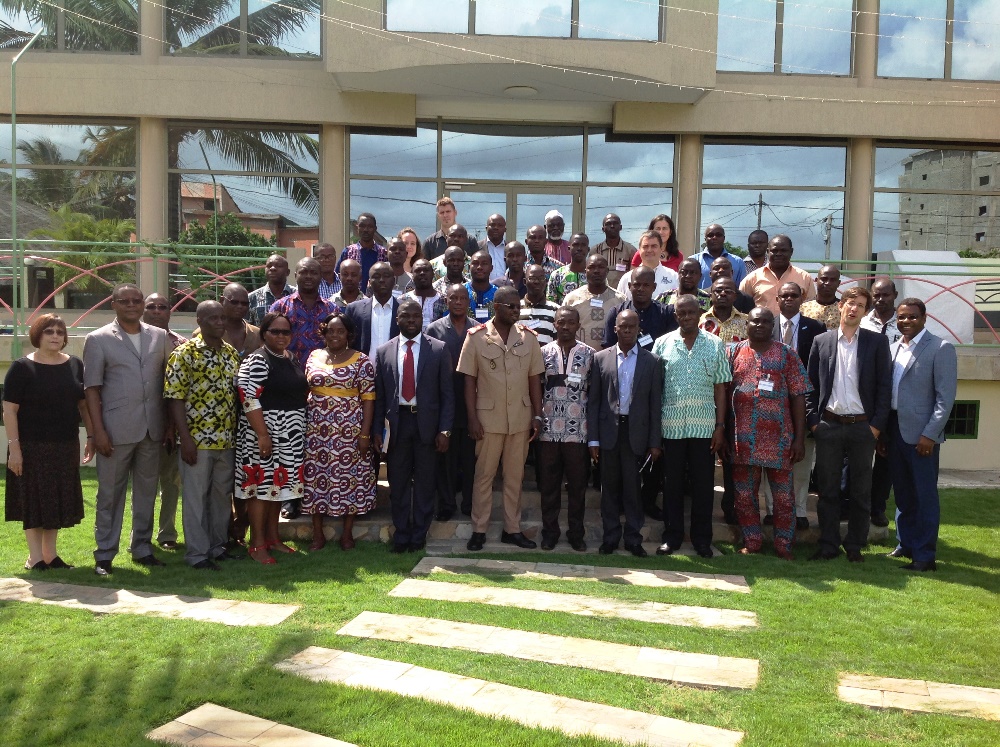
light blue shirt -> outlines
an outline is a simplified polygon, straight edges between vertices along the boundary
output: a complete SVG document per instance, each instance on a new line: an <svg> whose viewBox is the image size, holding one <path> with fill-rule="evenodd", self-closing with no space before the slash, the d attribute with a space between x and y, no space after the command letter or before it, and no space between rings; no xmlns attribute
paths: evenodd
<svg viewBox="0 0 1000 747"><path fill-rule="evenodd" d="M710 275L710 268L712 263L718 258L711 255L706 247L696 257L701 265L702 275L699 285L699 289L710 289L712 282ZM742 258L732 254L724 249L720 257L725 257L730 261L733 271L733 280L738 288L743 279L748 275L747 269Z"/></svg>
<svg viewBox="0 0 1000 747"><path fill-rule="evenodd" d="M616 344L617 356L618 386L619 396L619 415L628 415L632 396L632 388L635 372L637 357L638 345L634 346L631 350L624 352Z"/></svg>

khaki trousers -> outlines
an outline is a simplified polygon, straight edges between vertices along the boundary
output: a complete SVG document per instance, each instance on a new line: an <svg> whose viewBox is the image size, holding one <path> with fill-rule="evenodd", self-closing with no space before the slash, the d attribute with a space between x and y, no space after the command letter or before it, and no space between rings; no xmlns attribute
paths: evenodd
<svg viewBox="0 0 1000 747"><path fill-rule="evenodd" d="M520 533L521 503L521 492L524 467L529 444L530 430L511 434L486 433L476 444L476 461L471 514L474 533L486 533L492 510L492 495L493 481L502 457L503 463L503 496L504 530L509 533Z"/></svg>

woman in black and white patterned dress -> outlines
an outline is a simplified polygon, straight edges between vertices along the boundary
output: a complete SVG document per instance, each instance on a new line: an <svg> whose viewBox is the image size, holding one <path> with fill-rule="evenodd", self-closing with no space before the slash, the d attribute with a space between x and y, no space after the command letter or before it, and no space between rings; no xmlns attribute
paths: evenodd
<svg viewBox="0 0 1000 747"><path fill-rule="evenodd" d="M247 499L251 530L250 556L262 564L272 564L276 561L267 553L271 549L285 553L295 552L278 538L278 520L282 501L301 499L303 492L303 468L307 389L306 377L294 357L286 351L291 335L291 323L283 314L267 313L259 327L264 346L245 358L239 370L238 387L243 413L238 427L235 496Z"/></svg>

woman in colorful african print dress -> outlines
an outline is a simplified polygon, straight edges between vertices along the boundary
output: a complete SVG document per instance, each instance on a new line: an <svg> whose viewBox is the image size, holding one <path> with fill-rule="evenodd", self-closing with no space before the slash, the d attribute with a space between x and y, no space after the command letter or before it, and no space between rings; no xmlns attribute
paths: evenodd
<svg viewBox="0 0 1000 747"><path fill-rule="evenodd" d="M292 331L290 320L282 313L268 312L261 321L260 332L264 346L246 357L240 367L237 385L243 413L238 425L236 463L235 498L246 499L251 530L250 557L262 564L275 564L267 550L290 553L295 551L280 541L278 530L280 508L283 501L300 499L303 494L303 467L307 385L305 376L296 359L287 349Z"/></svg>
<svg viewBox="0 0 1000 747"><path fill-rule="evenodd" d="M302 511L313 516L313 541L309 549L318 550L324 547L323 516L343 517L343 531L340 541L343 550L354 548L352 532L355 516L370 511L376 505L376 476L371 453L371 431L375 399L374 366L366 355L347 347L356 333L350 318L338 312L326 317L320 327L327 347L311 353L306 366L306 375L309 386L306 435L305 486Z"/></svg>

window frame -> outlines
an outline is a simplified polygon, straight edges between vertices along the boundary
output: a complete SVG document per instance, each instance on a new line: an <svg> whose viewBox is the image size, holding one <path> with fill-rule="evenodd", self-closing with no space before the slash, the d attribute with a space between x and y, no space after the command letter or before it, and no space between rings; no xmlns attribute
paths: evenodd
<svg viewBox="0 0 1000 747"><path fill-rule="evenodd" d="M979 425L982 409L981 404L981 400L955 400L944 429L944 433L949 439L966 440L978 440ZM955 433L955 423L959 421L956 415L956 409L960 406L970 406L972 409L971 415L962 418L961 421L972 424L972 433Z"/></svg>
<svg viewBox="0 0 1000 747"><path fill-rule="evenodd" d="M52 48L33 46L31 52L80 54L89 55L115 55L138 56L142 53L142 46L144 39L142 32L142 26L143 0L136 0L136 26L135 30L127 29L122 30L135 36L135 50L118 50L67 49L65 45L65 21L67 10L63 2L53 3L56 7L56 23L50 34L55 38L56 46ZM103 25L104 21L94 18L92 20L95 24ZM19 46L11 50L22 50L24 46Z"/></svg>

